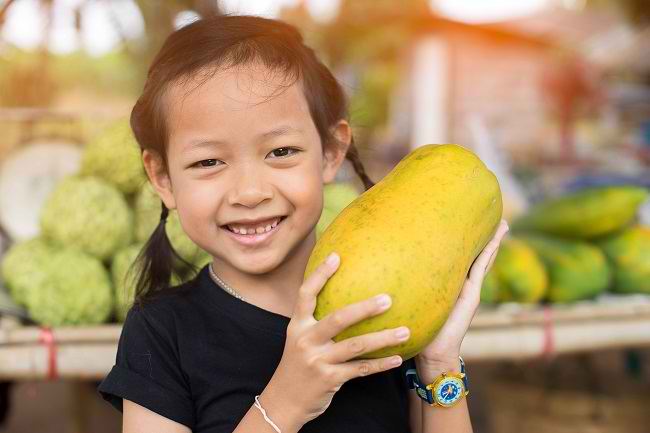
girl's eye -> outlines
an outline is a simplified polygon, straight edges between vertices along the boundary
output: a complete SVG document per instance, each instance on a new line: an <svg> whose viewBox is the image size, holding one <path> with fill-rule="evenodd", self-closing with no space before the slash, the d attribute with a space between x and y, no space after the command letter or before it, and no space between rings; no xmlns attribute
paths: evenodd
<svg viewBox="0 0 650 433"><path fill-rule="evenodd" d="M280 151L282 152L282 155L275 155L280 157L291 156L286 154L287 151L292 150L294 151L294 154L299 152L299 149L291 147L283 147L275 149L274 150L270 152L273 153Z"/></svg>
<svg viewBox="0 0 650 433"><path fill-rule="evenodd" d="M283 158L292 155L286 153L289 151L294 151L294 153L298 153L300 150L296 148L290 147L281 147L269 152L275 154L277 158ZM221 162L220 160L214 159L208 159L202 160L197 162L190 167L205 168L213 167L221 164L217 164L217 161ZM282 153L279 156L276 152Z"/></svg>
<svg viewBox="0 0 650 433"><path fill-rule="evenodd" d="M208 160L203 160L198 162L194 164L194 166L209 167L215 166L216 161L219 161L215 159L206 159ZM203 164L205 163L210 163L208 164Z"/></svg>

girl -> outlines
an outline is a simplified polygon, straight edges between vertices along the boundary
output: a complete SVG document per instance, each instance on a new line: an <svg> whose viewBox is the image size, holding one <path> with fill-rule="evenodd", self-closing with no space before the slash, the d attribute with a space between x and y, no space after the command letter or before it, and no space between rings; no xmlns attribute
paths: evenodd
<svg viewBox="0 0 650 433"><path fill-rule="evenodd" d="M313 316L317 294L339 265L336 253L303 282L303 273L315 241L315 227L322 211L323 185L332 182L345 157L349 160L367 188L373 187L359 159L348 122L344 94L332 74L303 43L297 29L280 21L251 16L214 16L194 22L170 35L151 65L144 89L131 114L131 125L141 149L146 173L162 201L161 222L144 248L134 304L123 326L115 365L98 388L103 397L123 412L123 432L213 432L217 433L306 432L409 432L472 431L465 399L451 409L426 405L408 387L400 357L352 361L361 354L408 340L408 330L390 329L334 343L333 337L352 324L387 310L391 299L371 298L347 307L317 322ZM459 347L478 304L481 281L507 228L504 224L474 263L455 308L437 338L409 364L427 384L443 372L459 372ZM199 246L214 258L188 282L168 289L175 254L164 232L168 209L176 209L184 231Z"/></svg>

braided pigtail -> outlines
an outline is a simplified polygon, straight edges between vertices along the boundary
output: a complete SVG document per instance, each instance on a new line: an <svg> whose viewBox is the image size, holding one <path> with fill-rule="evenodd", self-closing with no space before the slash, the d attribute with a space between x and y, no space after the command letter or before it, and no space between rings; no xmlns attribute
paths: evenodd
<svg viewBox="0 0 650 433"><path fill-rule="evenodd" d="M144 300L145 295L149 295L169 286L173 270L174 258L176 254L167 235L165 228L169 211L161 200L161 205L162 209L159 224L153 232L143 248L138 255L129 271L131 272L135 266L139 271L135 291L135 304L139 303Z"/></svg>
<svg viewBox="0 0 650 433"><path fill-rule="evenodd" d="M366 191L375 185L375 184L369 177L366 173L365 169L360 159L358 151L354 143L354 139L353 136L347 152L346 157L351 163L355 171L362 181L364 185Z"/></svg>

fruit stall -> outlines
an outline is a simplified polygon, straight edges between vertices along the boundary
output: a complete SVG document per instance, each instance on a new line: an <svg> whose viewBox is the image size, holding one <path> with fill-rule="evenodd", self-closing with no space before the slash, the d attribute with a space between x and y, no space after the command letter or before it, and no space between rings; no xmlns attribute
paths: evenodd
<svg viewBox="0 0 650 433"><path fill-rule="evenodd" d="M0 324L0 377L6 380L66 378L101 379L112 366L123 320L132 300L137 256L158 222L161 203L147 180L140 161L139 150L125 118L92 117L45 111L4 110L0 120L8 124L20 124L22 136L17 136L0 163L0 223L4 247L0 249L0 305L3 315ZM531 359L603 349L650 346L650 234L646 219L648 190L645 186L628 184L584 188L541 200L526 212L510 220L511 234L503 241L493 267L484 280L481 305L463 345L463 353L468 360ZM186 280L211 259L208 253L199 249L184 233L174 210L166 227L172 245L186 261L175 264L172 285ZM317 237L362 192L351 183L343 180L325 187L324 209L317 227Z"/></svg>
<svg viewBox="0 0 650 433"><path fill-rule="evenodd" d="M467 361L521 360L550 357L596 350L650 346L650 297L642 296L620 297L607 296L596 301L579 303L570 306L532 307L510 304L489 308L482 308L476 316L463 344L462 354ZM101 380L113 366L121 325L115 324L74 327L56 327L24 326L6 321L0 330L0 380L65 379L90 379Z"/></svg>
<svg viewBox="0 0 650 433"><path fill-rule="evenodd" d="M0 111L0 127L20 123L19 131L0 154L0 383L70 381L77 390L75 408L97 396L83 385L101 380L113 366L124 317L132 302L139 254L160 219L160 200L148 182L140 162L139 149L129 129L127 119L40 111ZM575 414L577 401L586 407L580 425L585 425L606 397L591 391L549 391L537 383L507 376L522 366L562 359L565 366L573 357L650 348L650 207L648 183L629 182L570 189L550 193L518 215L506 215L511 227L482 286L480 306L460 351L467 362L483 366L473 371L477 391L489 393L485 406L495 405L497 432L518 426L512 420L522 413L536 414L543 398L548 416L538 419L537 425L555 431ZM170 285L188 280L211 259L208 253L197 247L184 233L174 210L165 226L171 243L184 260L176 262ZM324 189L324 209L315 231L319 238L341 211L361 195L362 189L344 174ZM629 398L628 416L610 408L596 431L606 431L623 416L637 421L643 412L643 392L631 395L631 388L610 398ZM508 419L499 401L506 385L519 393L518 405ZM480 371L489 376L490 366L502 365L506 372L496 371L493 381L480 385ZM570 417L559 409L573 407ZM538 431L521 424L519 431ZM558 376L540 375L552 383ZM82 419L82 408L70 415ZM626 433L637 431L626 424ZM504 194L504 210L509 205ZM554 425L544 423L556 418Z"/></svg>

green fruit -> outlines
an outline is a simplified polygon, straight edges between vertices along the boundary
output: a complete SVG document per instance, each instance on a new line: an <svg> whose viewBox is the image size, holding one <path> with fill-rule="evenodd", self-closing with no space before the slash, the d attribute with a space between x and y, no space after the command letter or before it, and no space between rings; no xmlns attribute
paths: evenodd
<svg viewBox="0 0 650 433"><path fill-rule="evenodd" d="M599 248L584 241L562 239L533 234L520 235L521 239L533 247L544 263L547 269L549 278L549 286L547 294L547 299L553 302L568 302L592 298L608 289L611 277L611 270L603 253Z"/></svg>
<svg viewBox="0 0 650 433"><path fill-rule="evenodd" d="M161 200L149 182L139 191L135 201L135 236L137 242L146 242L149 238L160 222L161 206ZM190 263L195 263L202 255L202 250L187 236L182 227L176 210L172 208L169 212L165 226L166 233L175 251L185 260Z"/></svg>
<svg viewBox="0 0 650 433"><path fill-rule="evenodd" d="M617 231L629 224L635 217L639 207L648 197L648 191L644 188L633 186L611 186L586 189L537 204L525 215L514 221L512 226L513 233L531 230L564 237L580 239L591 239Z"/></svg>
<svg viewBox="0 0 650 433"><path fill-rule="evenodd" d="M46 240L59 247L77 248L102 260L108 260L118 250L130 244L133 237L133 215L123 195L113 186L101 179L93 177L81 177L74 175L63 179L46 199L40 216L41 232Z"/></svg>
<svg viewBox="0 0 650 433"><path fill-rule="evenodd" d="M335 341L399 326L409 326L411 338L404 343L359 355L363 358L376 358L399 354L405 359L413 357L434 338L446 320L458 296L472 263L495 233L502 215L502 199L497 179L474 153L457 145L425 145L408 154L387 176L348 205L325 231L314 247L305 270L306 278L320 265L331 252L337 252L341 259L340 267L319 292L314 317L318 320L348 305L385 293L392 297L392 307L385 312L354 324L334 337Z"/></svg>
<svg viewBox="0 0 650 433"><path fill-rule="evenodd" d="M148 180L141 159L141 150L132 132L128 119L121 119L108 127L91 140L85 147L82 155L80 171L81 176L95 176L101 178L110 183L125 194L130 194L135 192Z"/></svg>
<svg viewBox="0 0 650 433"><path fill-rule="evenodd" d="M344 208L359 196L359 192L350 184L344 183L325 184L324 191L324 201L322 214L317 224L316 236L319 238L325 230Z"/></svg>
<svg viewBox="0 0 650 433"><path fill-rule="evenodd" d="M0 265L0 272L4 281L13 300L18 304L24 306L26 302L27 293L35 287L39 287L44 284L43 277L43 273L39 271L47 264L53 251L53 247L40 237L37 237L14 244L6 253Z"/></svg>
<svg viewBox="0 0 650 433"><path fill-rule="evenodd" d="M123 322L134 300L135 290L139 275L140 267L136 262L136 258L144 246L144 243L140 243L131 245L119 251L114 257L111 266L111 274L115 297L115 311L118 322ZM176 273L172 273L170 285L175 286L181 284L181 280Z"/></svg>
<svg viewBox="0 0 650 433"><path fill-rule="evenodd" d="M544 264L534 249L523 240L512 237L503 239L493 266L498 282L498 301L505 302L534 303L544 299L548 285L548 278Z"/></svg>
<svg viewBox="0 0 650 433"><path fill-rule="evenodd" d="M45 265L36 272L40 274L38 278L39 285L31 288L26 295L26 306L31 317L37 322L45 326L87 325L103 323L109 318L113 308L113 298L110 278L106 269L101 261L76 249L65 248L53 251Z"/></svg>
<svg viewBox="0 0 650 433"><path fill-rule="evenodd" d="M645 293L650 294L650 227L637 225L600 241L598 244L603 250L613 265L614 277L613 291L624 293Z"/></svg>

